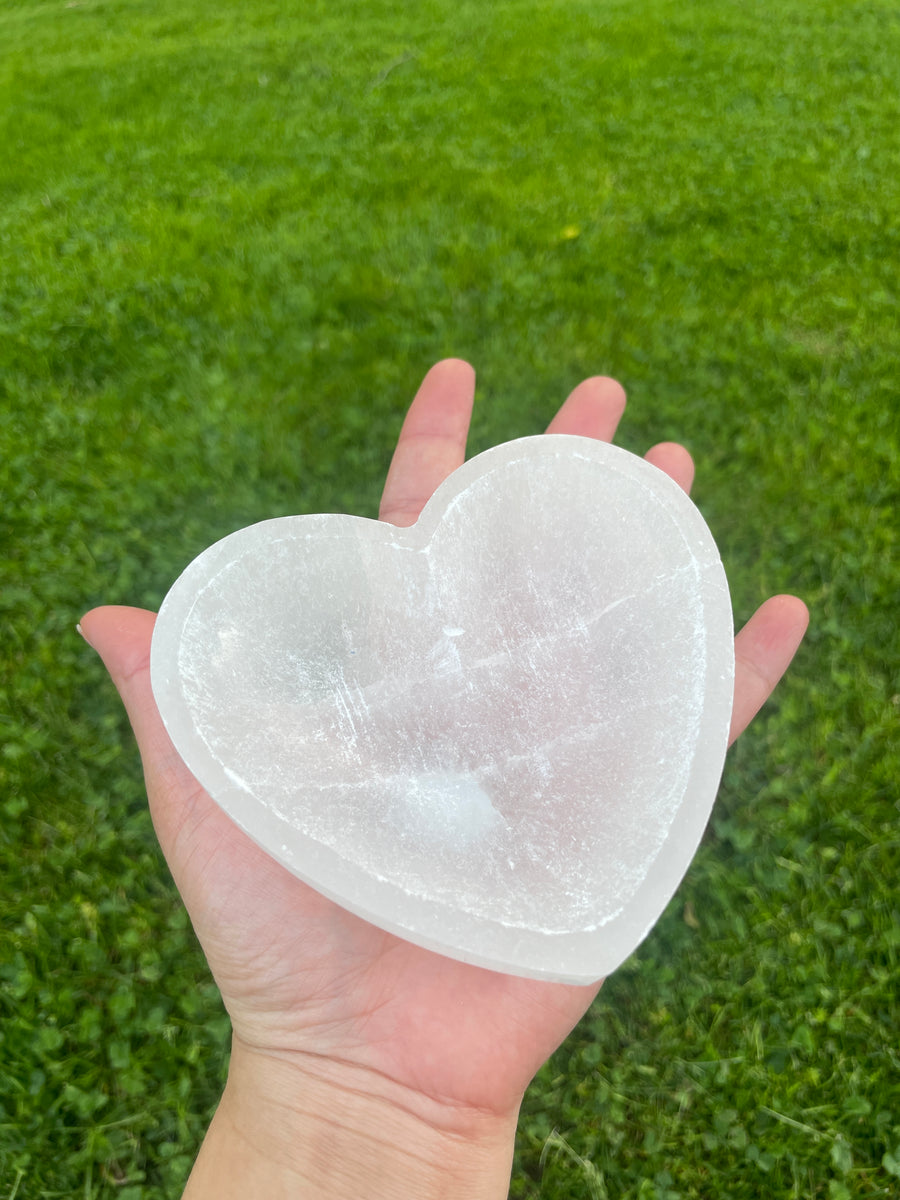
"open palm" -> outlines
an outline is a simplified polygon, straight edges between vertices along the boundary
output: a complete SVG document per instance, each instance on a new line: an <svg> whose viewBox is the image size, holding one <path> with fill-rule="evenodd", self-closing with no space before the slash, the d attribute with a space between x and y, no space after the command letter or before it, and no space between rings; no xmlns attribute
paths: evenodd
<svg viewBox="0 0 900 1200"><path fill-rule="evenodd" d="M233 1022L235 1044L249 1053L295 1061L314 1072L347 1072L356 1087L391 1089L407 1104L504 1114L515 1111L530 1078L582 1015L599 986L577 987L521 979L462 964L406 943L336 906L277 865L224 815L181 762L161 722L150 687L149 656L154 614L136 609L101 607L82 619L83 634L102 656L124 700L141 749L155 830ZM430 370L407 416L385 486L380 517L399 525L412 525L435 489L463 460L475 379L467 364L449 359ZM733 741L770 693L801 640L807 619L802 602L782 595L765 603L737 637ZM582 382L562 407L548 430L611 440L625 405L624 393L614 381L598 378ZM649 451L647 458L688 491L694 474L690 457L680 445L662 444Z"/></svg>

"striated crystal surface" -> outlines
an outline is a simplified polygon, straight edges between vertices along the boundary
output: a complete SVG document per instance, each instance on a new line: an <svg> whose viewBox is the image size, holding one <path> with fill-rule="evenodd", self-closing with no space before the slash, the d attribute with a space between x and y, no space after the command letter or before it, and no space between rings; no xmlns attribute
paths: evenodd
<svg viewBox="0 0 900 1200"><path fill-rule="evenodd" d="M209 547L178 579L162 607L153 641L151 668L154 693L168 731L190 769L231 817L282 865L349 909L420 945L500 971L584 983L613 970L647 934L684 875L706 824L720 778L732 704L733 652L730 598L716 547L694 504L662 472L621 449L587 439L555 435L512 441L470 460L444 483L409 530L339 514L266 520Z"/></svg>

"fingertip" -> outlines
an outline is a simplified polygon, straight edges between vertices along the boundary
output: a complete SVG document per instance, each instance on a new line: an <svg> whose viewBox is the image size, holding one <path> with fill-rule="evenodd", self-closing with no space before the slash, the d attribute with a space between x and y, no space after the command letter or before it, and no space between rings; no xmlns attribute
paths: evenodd
<svg viewBox="0 0 900 1200"><path fill-rule="evenodd" d="M802 599L792 594L779 594L770 598L760 607L755 616L762 637L781 647L783 656L788 653L792 656L802 640L808 628L810 617L808 608Z"/></svg>
<svg viewBox="0 0 900 1200"><path fill-rule="evenodd" d="M99 606L87 611L76 624L76 630L91 649L98 651L96 641L98 633L102 632L105 623L108 618L109 606Z"/></svg>
<svg viewBox="0 0 900 1200"><path fill-rule="evenodd" d="M627 394L622 384L615 378L603 375L590 376L575 387L572 394L581 393L589 394L602 399L609 407L616 407L623 412L627 402Z"/></svg>
<svg viewBox="0 0 900 1200"><path fill-rule="evenodd" d="M601 375L592 377L587 382L592 384L609 398L620 404L623 411L627 403L627 393L623 385L616 378Z"/></svg>
<svg viewBox="0 0 900 1200"><path fill-rule="evenodd" d="M689 495L694 480L695 468L692 456L682 444L671 442L664 442L656 445L649 450L645 456L647 461L665 473Z"/></svg>
<svg viewBox="0 0 900 1200"><path fill-rule="evenodd" d="M437 361L429 370L423 378L427 379L437 376L450 375L461 384L464 380L468 385L474 387L476 373L474 367L464 359L451 357Z"/></svg>
<svg viewBox="0 0 900 1200"><path fill-rule="evenodd" d="M566 434L589 437L599 440L611 441L626 407L627 399L624 388L617 380L606 376L595 376L584 380L575 387L547 428L547 434Z"/></svg>
<svg viewBox="0 0 900 1200"><path fill-rule="evenodd" d="M100 657L128 709L134 724L136 707L143 701L149 675L150 648L156 617L154 613L140 609L122 606L104 606L91 610L85 614L79 623L81 635Z"/></svg>
<svg viewBox="0 0 900 1200"><path fill-rule="evenodd" d="M85 641L102 655L105 649L124 638L129 639L146 635L152 631L157 616L152 612L134 607L109 605L93 608L82 616L76 627Z"/></svg>
<svg viewBox="0 0 900 1200"><path fill-rule="evenodd" d="M791 619L794 625L802 627L804 632L808 627L810 619L809 608L801 598L792 594L777 594L768 603L778 606L784 616Z"/></svg>
<svg viewBox="0 0 900 1200"><path fill-rule="evenodd" d="M615 413L619 419L627 406L627 394L622 384L614 378L602 375L597 375L586 379L576 386L570 395L570 399L577 396L582 397L592 402L602 404L606 412Z"/></svg>

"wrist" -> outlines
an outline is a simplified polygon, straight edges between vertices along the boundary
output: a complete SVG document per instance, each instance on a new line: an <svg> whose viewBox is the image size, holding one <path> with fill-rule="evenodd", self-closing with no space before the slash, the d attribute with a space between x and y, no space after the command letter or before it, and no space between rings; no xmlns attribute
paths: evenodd
<svg viewBox="0 0 900 1200"><path fill-rule="evenodd" d="M226 1088L185 1191L186 1200L263 1196L270 1200L292 1197L383 1200L505 1200L508 1191L517 1113L486 1113L443 1104L358 1067L313 1058L300 1063L247 1048L235 1040Z"/></svg>

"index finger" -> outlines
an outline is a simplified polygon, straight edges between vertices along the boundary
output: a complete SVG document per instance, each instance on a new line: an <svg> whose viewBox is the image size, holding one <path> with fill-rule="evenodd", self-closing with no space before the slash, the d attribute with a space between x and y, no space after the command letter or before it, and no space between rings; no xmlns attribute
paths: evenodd
<svg viewBox="0 0 900 1200"><path fill-rule="evenodd" d="M399 526L413 525L438 485L463 463L474 396L475 376L473 368L463 360L447 359L438 363L427 373L405 418L389 470L380 506L379 518Z"/></svg>

